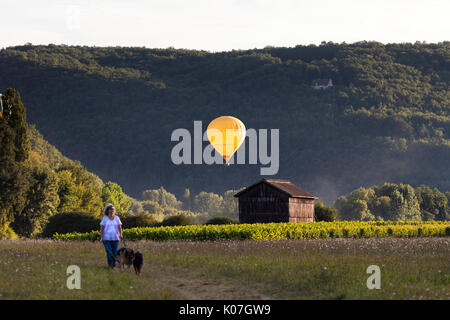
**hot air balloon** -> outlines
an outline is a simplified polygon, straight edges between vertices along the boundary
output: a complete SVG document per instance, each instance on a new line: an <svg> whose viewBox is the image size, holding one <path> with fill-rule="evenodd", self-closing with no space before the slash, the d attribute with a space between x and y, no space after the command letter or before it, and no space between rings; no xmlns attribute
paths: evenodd
<svg viewBox="0 0 450 320"><path fill-rule="evenodd" d="M230 116L221 116L211 121L207 129L207 135L211 144L218 153L221 154L225 161L225 164L229 165L229 160L245 140L246 132L245 125L237 118Z"/></svg>

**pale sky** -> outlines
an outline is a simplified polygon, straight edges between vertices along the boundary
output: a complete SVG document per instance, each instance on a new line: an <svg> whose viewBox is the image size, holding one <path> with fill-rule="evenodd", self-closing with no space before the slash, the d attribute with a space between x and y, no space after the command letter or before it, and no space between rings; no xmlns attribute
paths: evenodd
<svg viewBox="0 0 450 320"><path fill-rule="evenodd" d="M430 43L450 41L450 0L444 0L289 0L103 0L52 0L0 0L0 48L29 43L36 44L56 44L102 46L134 46L152 48L165 48L169 47L218 51L228 51L234 49L262 48L266 46L279 46L292 47L298 45L319 44L323 41L344 42L350 43L365 40L372 40L384 43L425 41Z"/></svg>

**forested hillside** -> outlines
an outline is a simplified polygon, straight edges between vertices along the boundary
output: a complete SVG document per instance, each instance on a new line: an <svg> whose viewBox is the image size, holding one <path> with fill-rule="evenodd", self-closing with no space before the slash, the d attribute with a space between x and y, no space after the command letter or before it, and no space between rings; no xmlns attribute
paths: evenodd
<svg viewBox="0 0 450 320"><path fill-rule="evenodd" d="M211 120L220 115L232 115L242 120L248 128L280 128L280 168L276 178L289 179L328 202L361 186L367 187L388 182L437 187L443 192L450 191L450 100L448 88L450 77L450 43L430 44L382 44L374 42L361 42L352 44L323 43L319 46L298 46L294 48L272 48L214 53L188 50L108 47L31 46L10 47L0 51L0 88L14 87L20 92L27 109L27 119L66 156L77 160L105 181L117 181L130 196L139 197L144 190L163 186L180 197L187 187L195 194L201 191L221 192L248 185L262 178L259 174L260 165L173 165L169 154L175 143L170 141L171 132L179 127L193 131L193 120L203 120L203 131ZM313 90L309 84L316 78L331 78L335 86L325 90Z"/></svg>
<svg viewBox="0 0 450 320"><path fill-rule="evenodd" d="M108 203L113 202L116 206L118 214L126 215L131 205L131 199L123 193L121 187L113 182L104 183L97 175L86 170L83 165L64 156L54 146L47 142L36 128L27 124L26 109L17 90L8 87L0 97L2 109L0 116L0 213L0 238L31 237L40 235L51 217L57 214L78 213L97 221L94 226L98 226L98 219L102 217L103 208Z"/></svg>

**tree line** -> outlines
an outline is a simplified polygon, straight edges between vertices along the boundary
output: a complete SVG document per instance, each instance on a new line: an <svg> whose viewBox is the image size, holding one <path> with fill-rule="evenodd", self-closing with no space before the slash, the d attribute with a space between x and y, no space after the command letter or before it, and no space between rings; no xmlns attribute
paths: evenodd
<svg viewBox="0 0 450 320"><path fill-rule="evenodd" d="M361 187L351 192L347 195L337 198L334 203L334 206L340 214L340 219L347 220L372 221L377 220L404 221L429 221L433 220L446 221L450 220L450 192L442 193L436 188L432 188L422 185L415 188L407 184L384 183L382 186L374 186L367 188Z"/></svg>

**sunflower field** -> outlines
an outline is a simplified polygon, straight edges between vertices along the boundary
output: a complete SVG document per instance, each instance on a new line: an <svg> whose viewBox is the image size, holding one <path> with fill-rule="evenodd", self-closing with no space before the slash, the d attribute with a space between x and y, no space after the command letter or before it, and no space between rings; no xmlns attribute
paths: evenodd
<svg viewBox="0 0 450 320"><path fill-rule="evenodd" d="M450 236L450 221L394 221L372 221L368 222L352 221L336 221L334 222L290 223L267 223L220 225L197 225L162 227L144 227L127 229L123 229L124 240L153 240L157 241L178 240L204 241L209 240L274 240L297 239L344 238L398 237L445 237ZM74 233L60 234L56 233L51 237L55 240L88 240L95 241L100 239L100 231L94 231L87 233Z"/></svg>

